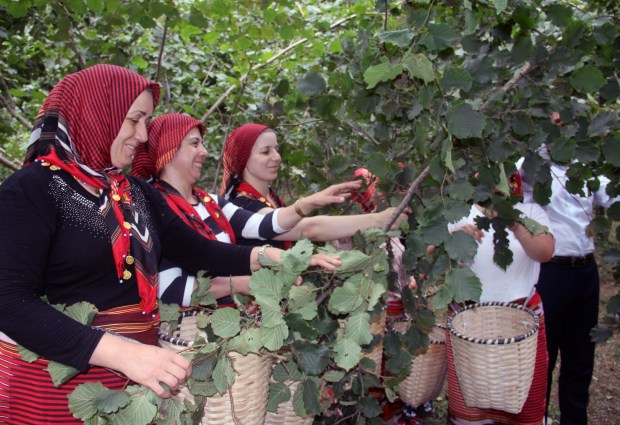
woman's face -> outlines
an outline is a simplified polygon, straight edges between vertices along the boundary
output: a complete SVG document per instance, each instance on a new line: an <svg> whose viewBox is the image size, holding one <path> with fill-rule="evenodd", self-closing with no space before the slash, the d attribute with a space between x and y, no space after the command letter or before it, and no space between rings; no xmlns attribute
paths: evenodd
<svg viewBox="0 0 620 425"><path fill-rule="evenodd" d="M276 133L270 130L266 130L258 137L251 151L243 176L244 180L250 180L253 178L262 181L270 182L276 179L279 166L281 159L278 149Z"/></svg>
<svg viewBox="0 0 620 425"><path fill-rule="evenodd" d="M200 178L203 164L208 155L208 153L203 145L203 139L198 128L195 127L189 131L181 142L172 160L162 169L168 174L173 171L175 175L182 176L187 179L190 184L193 184Z"/></svg>
<svg viewBox="0 0 620 425"><path fill-rule="evenodd" d="M146 142L148 138L147 133L147 126L153 114L153 95L149 90L145 90L137 97L129 109L124 120L120 130L112 144L110 152L111 161L114 166L120 168L124 168L131 165L138 144Z"/></svg>

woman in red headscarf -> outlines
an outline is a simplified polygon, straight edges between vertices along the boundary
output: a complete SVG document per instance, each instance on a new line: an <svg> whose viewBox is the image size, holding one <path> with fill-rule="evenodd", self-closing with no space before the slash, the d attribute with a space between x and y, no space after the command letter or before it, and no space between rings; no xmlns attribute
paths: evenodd
<svg viewBox="0 0 620 425"><path fill-rule="evenodd" d="M204 237L234 244L237 238L253 239L264 242L270 239L285 239L291 236L280 236L285 232L289 232L302 218L296 211L295 207L278 208L266 214L254 213L240 208L220 197L209 193L195 186L201 174L201 168L208 154L203 145L204 126L199 120L183 114L165 114L156 118L149 126L149 141L137 150L132 166L132 175L143 178L148 178L161 193L168 204L182 219ZM160 297L164 302L188 306L195 283L195 277L178 268L176 263L163 259L160 269ZM360 187L359 182L347 182L333 186L303 199L303 209L312 209L338 202L343 202L345 198L341 194ZM248 293L249 276L236 275L211 279L211 287L220 304L229 304L233 301L229 296L232 287L235 292Z"/></svg>
<svg viewBox="0 0 620 425"><path fill-rule="evenodd" d="M190 374L191 366L184 357L156 346L159 317L157 307L157 269L160 256L166 256L191 272L207 270L209 275L225 275L234 271L247 274L258 268L258 250L212 241L198 235L175 214L152 186L124 174L122 169L130 165L137 146L147 141L147 126L159 98L159 86L126 69L110 65L98 65L67 76L50 92L39 113L32 132L24 166L0 185L0 421L10 423L44 423L67 424L82 423L69 412L67 395L84 382L101 382L110 389L122 389L131 381L147 386L159 396L169 397ZM97 313L91 325L84 325L59 311L53 305L69 306L82 301L95 305ZM80 373L57 388L46 369L50 360L76 368ZM43 357L31 362L23 361L17 343ZM263 253L277 261L280 251L270 249ZM339 262L325 259L318 263L328 268Z"/></svg>
<svg viewBox="0 0 620 425"><path fill-rule="evenodd" d="M271 189L271 183L276 179L281 159L278 150L277 136L273 129L261 124L246 124L234 130L226 141L223 155L224 173L221 194L236 205L250 211L266 213L276 208L285 206L284 201ZM282 236L291 240L297 240L301 233L310 240L327 241L350 236L357 231L372 227L381 227L390 220L395 208L388 208L382 211L364 215L334 216L318 216L306 218L290 232ZM304 205L307 198L300 198L293 204L297 212L304 217L309 213ZM238 244L255 245L256 241L239 237ZM408 217L403 213L395 221L392 228L398 228L401 222ZM286 248L286 245L272 242L276 246Z"/></svg>

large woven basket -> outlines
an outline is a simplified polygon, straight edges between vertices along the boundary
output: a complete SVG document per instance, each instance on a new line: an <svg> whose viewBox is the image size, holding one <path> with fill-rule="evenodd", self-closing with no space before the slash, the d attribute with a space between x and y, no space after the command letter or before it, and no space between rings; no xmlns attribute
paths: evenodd
<svg viewBox="0 0 620 425"><path fill-rule="evenodd" d="M465 306L448 319L448 325L456 372L466 406L500 410L515 414L520 412L529 392L533 377L536 355L539 320L533 311L518 304L491 302Z"/></svg>
<svg viewBox="0 0 620 425"><path fill-rule="evenodd" d="M265 420L268 398L269 382L271 371L271 356L251 354L244 355L234 352L229 352L228 355L231 360L236 374L235 381L227 392L221 395L217 394L207 399L200 424L207 425L227 425L231 424L248 425L262 425ZM181 313L178 326L172 337L168 337L168 330L163 326L159 334L161 347L178 352L191 348L197 335L206 336L204 332L197 327L196 319L198 314L205 314L201 311L192 310ZM186 385L182 385L179 394L175 396L180 400L186 399L193 403L194 398Z"/></svg>
<svg viewBox="0 0 620 425"><path fill-rule="evenodd" d="M206 335L197 325L197 319L199 315L206 314L206 312L202 310L188 310L180 312L177 328L172 332L172 336L169 335L169 328L168 323L162 323L159 333L159 338L160 346L178 352L185 350L188 348L192 347L197 336L203 336L206 340Z"/></svg>
<svg viewBox="0 0 620 425"><path fill-rule="evenodd" d="M264 424L267 425L311 425L314 420L314 416L310 416L306 418L303 418L297 415L293 407L293 397L299 384L299 381L285 381L284 384L288 386L291 392L291 398L287 401L279 404L277 412L267 412Z"/></svg>
<svg viewBox="0 0 620 425"><path fill-rule="evenodd" d="M446 351L446 331L445 326L436 325L429 334L430 345L425 353L415 356L412 362L411 373L399 384L397 392L401 400L410 406L417 407L428 401L433 399L440 394L445 384L447 364Z"/></svg>
<svg viewBox="0 0 620 425"><path fill-rule="evenodd" d="M271 371L271 357L264 355L248 354L244 356L238 353L230 352L229 356L233 362L233 366L237 374L235 381L231 387L226 393L207 398L202 424L217 425L241 424L246 425L262 425L265 420L268 399L269 383Z"/></svg>

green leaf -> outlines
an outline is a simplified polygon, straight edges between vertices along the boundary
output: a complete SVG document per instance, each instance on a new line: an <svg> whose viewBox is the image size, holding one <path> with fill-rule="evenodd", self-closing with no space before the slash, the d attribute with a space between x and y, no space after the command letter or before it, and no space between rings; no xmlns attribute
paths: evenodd
<svg viewBox="0 0 620 425"><path fill-rule="evenodd" d="M181 423L181 415L185 409L184 408L184 403L176 397L170 397L172 398L163 399L159 411L159 416L156 422L157 425L175 425Z"/></svg>
<svg viewBox="0 0 620 425"><path fill-rule="evenodd" d="M311 97L320 95L325 91L326 87L326 83L323 77L319 74L315 72L309 72L300 79L297 83L296 87L298 92L305 96Z"/></svg>
<svg viewBox="0 0 620 425"><path fill-rule="evenodd" d="M449 132L459 139L464 139L472 137L480 138L482 136L482 132L486 124L486 119L485 115L473 109L471 105L467 104L461 104L451 108L446 117Z"/></svg>
<svg viewBox="0 0 620 425"><path fill-rule="evenodd" d="M528 217L524 217L522 218L524 227L528 230L533 234L536 235L544 233L549 233L549 228L532 219Z"/></svg>
<svg viewBox="0 0 620 425"><path fill-rule="evenodd" d="M311 241L304 239L295 243L295 244L291 249L283 251L281 255L280 264L281 270L290 274L295 277L297 276L307 269L312 257L314 248Z"/></svg>
<svg viewBox="0 0 620 425"><path fill-rule="evenodd" d="M296 356L297 364L300 366L301 370L308 374L317 376L323 372L330 362L330 353L329 348L325 345L303 341L296 341L293 343L295 358Z"/></svg>
<svg viewBox="0 0 620 425"><path fill-rule="evenodd" d="M27 349L21 345L17 344L16 346L19 354L23 360L30 363L36 361L40 356L32 351Z"/></svg>
<svg viewBox="0 0 620 425"><path fill-rule="evenodd" d="M344 313L348 313L358 308L363 301L361 294L361 285L364 281L365 277L361 272L352 276L344 282L343 286L336 288L333 292L329 299L328 306L329 310L336 314Z"/></svg>
<svg viewBox="0 0 620 425"><path fill-rule="evenodd" d="M609 298L609 299L606 306L606 310L607 314L613 315L618 313L619 311L620 313L620 295L614 295Z"/></svg>
<svg viewBox="0 0 620 425"><path fill-rule="evenodd" d="M457 231L452 233L450 238L445 242L445 249L448 255L454 260L466 263L472 262L477 252L478 245L475 239L467 233L462 231Z"/></svg>
<svg viewBox="0 0 620 425"><path fill-rule="evenodd" d="M337 269L340 272L359 271L367 265L371 257L358 250L350 250L348 251L342 251L338 252L338 254L342 263Z"/></svg>
<svg viewBox="0 0 620 425"><path fill-rule="evenodd" d="M157 398L152 391L139 386L133 386L128 388L128 391L131 395L131 402L124 408L120 409L114 417L114 424L126 424L130 423L133 425L149 425L153 420L157 413Z"/></svg>
<svg viewBox="0 0 620 425"><path fill-rule="evenodd" d="M86 325L90 325L97 312L98 311L94 305L87 302L78 302L66 307L64 313L71 318L82 324Z"/></svg>
<svg viewBox="0 0 620 425"><path fill-rule="evenodd" d="M458 302L473 301L478 302L482 293L482 286L478 277L468 268L452 269L446 276L446 284L449 285L451 293L452 293L455 301Z"/></svg>
<svg viewBox="0 0 620 425"><path fill-rule="evenodd" d="M218 393L222 394L234 383L235 377L235 372L232 365L231 360L225 355L220 355L218 361L213 372L213 378L216 389Z"/></svg>
<svg viewBox="0 0 620 425"><path fill-rule="evenodd" d="M601 71L593 66L587 65L574 71L571 75L569 80L571 85L574 89L583 93L592 93L596 92L605 85L605 79Z"/></svg>
<svg viewBox="0 0 620 425"><path fill-rule="evenodd" d="M470 73L466 69L457 67L450 67L445 70L444 75L441 81L441 85L445 90L456 89L460 89L466 92L470 91L471 87L472 87L473 79Z"/></svg>
<svg viewBox="0 0 620 425"><path fill-rule="evenodd" d="M349 338L343 337L337 339L334 349L335 354L334 359L337 365L341 368L347 371L349 370L358 364L361 357L361 347L353 340Z"/></svg>
<svg viewBox="0 0 620 425"><path fill-rule="evenodd" d="M313 286L307 285L301 286L292 286L289 292L289 313L298 313L306 320L311 320L316 316L318 307L316 303L316 290Z"/></svg>
<svg viewBox="0 0 620 425"><path fill-rule="evenodd" d="M443 285L438 288L436 293L433 297L431 303L433 309L438 310L444 309L454 298L454 293L452 287L448 285Z"/></svg>
<svg viewBox="0 0 620 425"><path fill-rule="evenodd" d="M267 411L272 412L277 412L279 404L290 400L291 396L291 392L288 386L283 383L269 383L269 390Z"/></svg>
<svg viewBox="0 0 620 425"><path fill-rule="evenodd" d="M304 418L308 417L309 413L306 411L304 399L303 388L298 387L293 396L293 407L295 412L297 416Z"/></svg>
<svg viewBox="0 0 620 425"><path fill-rule="evenodd" d="M90 383L81 384L71 393L67 397L69 401L69 408L71 412L76 418L84 420L91 418L97 413L97 401L100 396L111 391L100 382L96 382Z"/></svg>
<svg viewBox="0 0 620 425"><path fill-rule="evenodd" d="M239 353L245 355L249 353L254 353L258 354L263 345L263 343L260 335L260 331L258 328L242 329L241 333L230 341L228 346L229 350L238 352Z"/></svg>
<svg viewBox="0 0 620 425"><path fill-rule="evenodd" d="M609 326L603 325L597 325L590 330L590 334L592 342L599 343L605 342L613 336L613 330Z"/></svg>
<svg viewBox="0 0 620 425"><path fill-rule="evenodd" d="M160 320L163 322L171 323L171 328L176 328L180 313L180 306L177 304L168 304L159 302L159 306ZM172 322L174 322L174 326L172 326Z"/></svg>
<svg viewBox="0 0 620 425"><path fill-rule="evenodd" d="M564 27L568 25L572 18L573 13L573 9L569 6L564 4L553 3L544 8L546 14L549 18L553 25L560 27Z"/></svg>
<svg viewBox="0 0 620 425"><path fill-rule="evenodd" d="M190 389L190 393L196 396L211 397L215 396L218 392L214 381L196 381L191 378L188 382L188 386Z"/></svg>
<svg viewBox="0 0 620 425"><path fill-rule="evenodd" d="M367 84L367 88L370 89L374 88L378 83L383 82L391 81L401 74L403 71L403 65L399 64L385 63L377 65L368 67L364 73L364 80Z"/></svg>
<svg viewBox="0 0 620 425"><path fill-rule="evenodd" d="M55 386L58 387L66 382L80 373L80 370L76 369L76 368L59 363L58 362L50 361L46 369L50 375L51 378Z"/></svg>
<svg viewBox="0 0 620 425"><path fill-rule="evenodd" d="M256 302L262 307L270 307L279 310L282 297L282 284L278 280L274 271L270 269L262 268L252 274L249 287L251 295L255 297Z"/></svg>
<svg viewBox="0 0 620 425"><path fill-rule="evenodd" d="M105 5L103 1L101 0L85 0L87 6L94 12L98 14L100 14L104 11Z"/></svg>
<svg viewBox="0 0 620 425"><path fill-rule="evenodd" d="M344 378L345 374L345 372L336 370L330 370L325 373L322 377L325 381L335 383L335 382L339 382Z"/></svg>
<svg viewBox="0 0 620 425"><path fill-rule="evenodd" d="M620 167L620 135L614 135L613 137L609 137L605 138L602 147L602 152L607 162L616 167Z"/></svg>
<svg viewBox="0 0 620 425"><path fill-rule="evenodd" d="M21 18L26 16L32 4L30 0L22 0L18 1L12 1L8 2L5 6L7 12L15 18Z"/></svg>
<svg viewBox="0 0 620 425"><path fill-rule="evenodd" d="M304 406L304 410L310 415L314 415L321 414L322 411L318 396L319 392L318 387L312 379L304 379L299 385L296 391L302 393L303 397Z"/></svg>
<svg viewBox="0 0 620 425"><path fill-rule="evenodd" d="M615 201L606 211L607 217L611 220L616 221L620 221L620 201Z"/></svg>
<svg viewBox="0 0 620 425"><path fill-rule="evenodd" d="M190 306L217 306L217 301L214 292L210 291L211 285L211 281L209 277L205 277L205 271L200 271L196 277L197 283L197 287L193 290L191 295Z"/></svg>
<svg viewBox="0 0 620 425"><path fill-rule="evenodd" d="M507 0L493 0L493 2L497 11L498 14L502 12L506 9L507 4Z"/></svg>
<svg viewBox="0 0 620 425"><path fill-rule="evenodd" d="M345 337L350 339L361 345L369 344L373 338L370 332L370 315L364 312L360 312L351 315L345 322Z"/></svg>
<svg viewBox="0 0 620 425"><path fill-rule="evenodd" d="M551 155L554 160L558 162L565 163L569 163L573 158L576 147L576 143L574 139L559 138L553 145L551 151Z"/></svg>
<svg viewBox="0 0 620 425"><path fill-rule="evenodd" d="M594 137L603 135L608 132L612 130L618 122L618 118L617 114L608 112L602 112L597 115L592 122L588 127L587 134L588 137Z"/></svg>
<svg viewBox="0 0 620 425"><path fill-rule="evenodd" d="M271 351L275 351L279 349L283 346L284 342L289 335L289 331L287 326L284 322L276 326L272 327L261 326L260 331L260 336L262 341L265 348Z"/></svg>
<svg viewBox="0 0 620 425"><path fill-rule="evenodd" d="M383 32L378 35L380 42L385 43L389 43L401 47L407 47L411 42L415 34L409 29L404 30L399 30L395 31Z"/></svg>
<svg viewBox="0 0 620 425"><path fill-rule="evenodd" d="M428 27L429 32L432 36L434 44L434 50L440 51L445 49L453 45L460 37L454 32L453 28L443 23L439 24L429 24Z"/></svg>
<svg viewBox="0 0 620 425"><path fill-rule="evenodd" d="M127 406L131 399L128 393L122 390L115 391L110 391L102 393L97 399L97 407L99 411L105 414L109 414L117 412L118 410Z"/></svg>
<svg viewBox="0 0 620 425"><path fill-rule="evenodd" d="M217 309L212 313L211 320L211 324L215 334L223 338L229 338L237 335L240 331L240 314L239 310L227 307Z"/></svg>
<svg viewBox="0 0 620 425"><path fill-rule="evenodd" d="M476 189L466 180L459 180L449 185L447 192L451 198L458 199L463 201L467 201L471 199Z"/></svg>
<svg viewBox="0 0 620 425"><path fill-rule="evenodd" d="M427 56L423 54L409 54L403 61L403 66L409 73L413 77L421 79L426 83L432 82L435 80L435 76L433 67L433 63L429 60Z"/></svg>

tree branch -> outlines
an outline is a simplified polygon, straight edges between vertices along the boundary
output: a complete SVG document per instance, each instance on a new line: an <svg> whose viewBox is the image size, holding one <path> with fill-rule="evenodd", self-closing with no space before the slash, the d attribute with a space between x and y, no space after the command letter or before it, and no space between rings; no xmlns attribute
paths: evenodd
<svg viewBox="0 0 620 425"><path fill-rule="evenodd" d="M298 46L307 42L308 38L303 38L291 44L263 63L262 63L250 68L239 80L239 84L243 85L244 85L252 70L261 69L274 62L275 60L289 52ZM222 94L200 120L201 122L205 123L208 117L216 110L237 86L238 84L233 84ZM336 22L330 26L330 30L331 30L341 25L357 15L351 15Z"/></svg>
<svg viewBox="0 0 620 425"><path fill-rule="evenodd" d="M19 169L21 165L8 158L8 156L5 150L1 147L0 148L0 164L5 165L6 167L11 169L15 171Z"/></svg>
<svg viewBox="0 0 620 425"><path fill-rule="evenodd" d="M161 41L160 46L157 64L155 77L155 81L159 81L159 77L161 68L161 64L163 59L165 44L167 36L168 24L168 18L167 15L164 24L164 28Z"/></svg>
<svg viewBox="0 0 620 425"><path fill-rule="evenodd" d="M17 112L15 104L13 100L10 96L8 84L6 82L3 77L0 76L0 82L3 87L3 91L7 92L7 98L0 92L0 99L12 116L16 119L22 124L29 129L32 129L32 124L26 119Z"/></svg>
<svg viewBox="0 0 620 425"><path fill-rule="evenodd" d="M422 182L427 176L430 172L430 166L427 166L411 184L401 202L388 221L384 226L382 230L387 231L389 230L396 220L408 205L412 198L415 193L419 192L419 188Z"/></svg>
<svg viewBox="0 0 620 425"><path fill-rule="evenodd" d="M530 72L534 69L534 64L533 66L530 62L526 62L513 76L499 91L506 93L517 85L519 81L523 78ZM481 112L488 108L494 96L490 96L481 107Z"/></svg>

